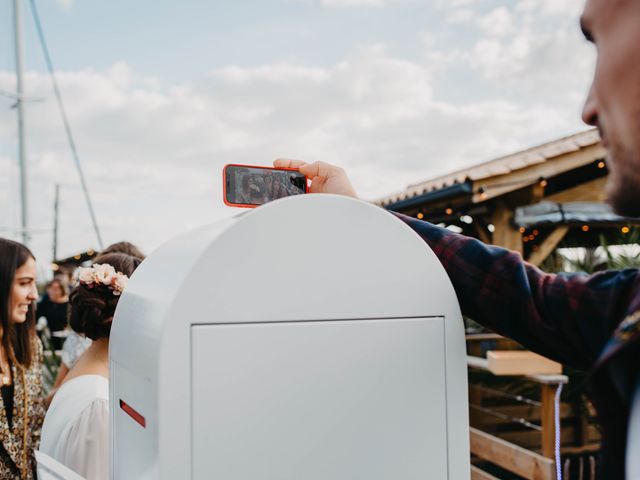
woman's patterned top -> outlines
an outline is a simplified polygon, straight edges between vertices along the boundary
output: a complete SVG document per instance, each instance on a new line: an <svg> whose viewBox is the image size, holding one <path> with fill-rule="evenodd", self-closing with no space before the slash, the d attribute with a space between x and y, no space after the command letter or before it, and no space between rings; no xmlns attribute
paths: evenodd
<svg viewBox="0 0 640 480"><path fill-rule="evenodd" d="M31 480L35 478L34 473L36 469L35 452L39 446L41 429L45 413L44 396L42 380L43 348L39 339L34 335L34 354L31 366L27 370L14 364L12 370L14 389L14 399L12 427L9 427L4 405L0 397L0 479L7 480Z"/></svg>

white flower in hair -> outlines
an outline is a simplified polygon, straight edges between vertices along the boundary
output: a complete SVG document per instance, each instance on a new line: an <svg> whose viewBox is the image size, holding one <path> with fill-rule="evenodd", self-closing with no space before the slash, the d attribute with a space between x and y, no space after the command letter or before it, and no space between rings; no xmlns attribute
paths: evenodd
<svg viewBox="0 0 640 480"><path fill-rule="evenodd" d="M115 268L108 264L94 264L89 267L79 267L74 274L74 278L81 284L91 288L97 285L102 285L107 287L112 291L115 296L120 296L128 282L128 276L120 272L116 272Z"/></svg>
<svg viewBox="0 0 640 480"><path fill-rule="evenodd" d="M114 278L115 278L116 274L114 267L108 264L93 264L94 275L95 281L104 285L109 286L111 285Z"/></svg>
<svg viewBox="0 0 640 480"><path fill-rule="evenodd" d="M126 286L128 281L128 277L121 272L117 272L112 282L113 290L116 296L121 294Z"/></svg>
<svg viewBox="0 0 640 480"><path fill-rule="evenodd" d="M89 284L93 283L94 279L94 272L92 268L87 268L81 267L76 270L75 278L81 283Z"/></svg>

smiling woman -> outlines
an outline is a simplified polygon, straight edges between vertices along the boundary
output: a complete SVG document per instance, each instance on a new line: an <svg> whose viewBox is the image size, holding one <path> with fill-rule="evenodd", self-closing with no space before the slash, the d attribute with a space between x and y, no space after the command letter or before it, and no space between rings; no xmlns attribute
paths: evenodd
<svg viewBox="0 0 640 480"><path fill-rule="evenodd" d="M26 247L16 242L0 238L0 440L0 479L34 479L35 463L34 452L38 447L41 428L44 416L44 403L41 374L42 347L35 333L35 303L37 299L35 258Z"/></svg>

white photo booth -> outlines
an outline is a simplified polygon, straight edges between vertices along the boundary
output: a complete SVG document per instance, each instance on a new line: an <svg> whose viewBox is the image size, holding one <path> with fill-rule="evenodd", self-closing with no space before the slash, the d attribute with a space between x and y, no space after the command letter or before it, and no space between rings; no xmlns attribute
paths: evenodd
<svg viewBox="0 0 640 480"><path fill-rule="evenodd" d="M112 479L329 480L382 480L469 479L469 450L467 388L463 323L454 290L442 266L426 244L408 226L384 210L359 200L329 195L303 195L279 200L172 240L149 256L134 274L118 306L112 329L110 346Z"/></svg>

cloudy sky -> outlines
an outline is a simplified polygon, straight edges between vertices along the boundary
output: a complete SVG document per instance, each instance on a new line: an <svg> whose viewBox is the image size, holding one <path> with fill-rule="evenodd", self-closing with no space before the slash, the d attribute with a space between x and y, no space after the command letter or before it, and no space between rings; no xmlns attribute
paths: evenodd
<svg viewBox="0 0 640 480"><path fill-rule="evenodd" d="M581 37L577 24L584 0L281 0L157 1L37 0L37 4L105 243L128 239L149 252L175 234L237 213L222 203L221 170L225 163L269 164L276 156L328 161L345 166L362 197L374 199L403 189L406 185L585 129L578 116L594 64L595 52ZM59 256L67 256L97 245L37 38L28 2L24 1L25 87L31 101L27 111L30 212L34 251L43 265L51 259L54 184L61 184ZM0 96L0 235L17 238L20 221L15 110L10 99ZM15 91L11 0L0 0L0 91Z"/></svg>

